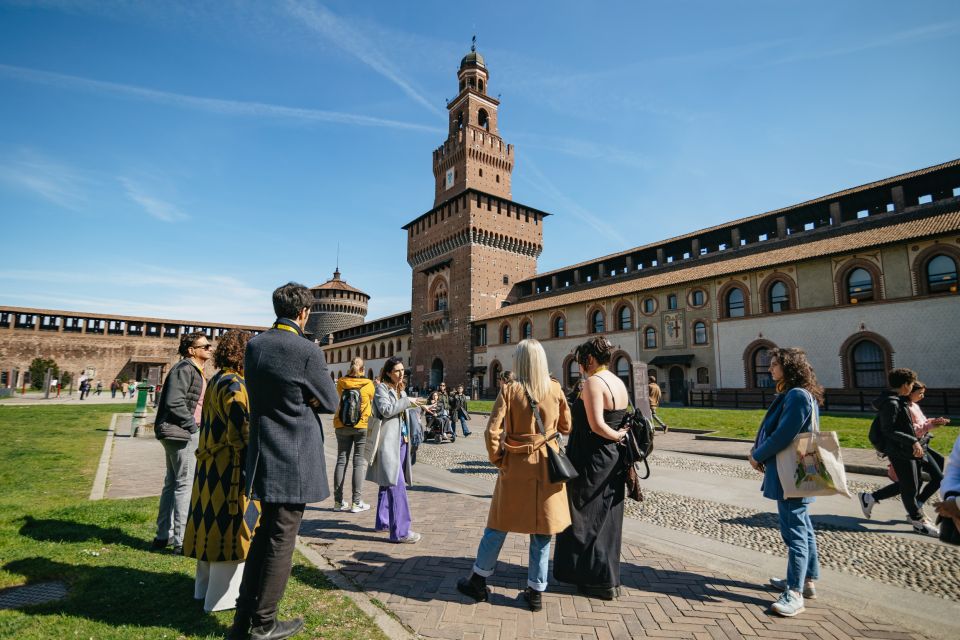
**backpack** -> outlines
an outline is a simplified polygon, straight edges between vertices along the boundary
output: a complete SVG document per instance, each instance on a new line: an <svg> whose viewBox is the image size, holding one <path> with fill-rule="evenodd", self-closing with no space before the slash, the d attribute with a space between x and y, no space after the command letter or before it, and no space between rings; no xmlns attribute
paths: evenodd
<svg viewBox="0 0 960 640"><path fill-rule="evenodd" d="M647 479L650 475L650 469L647 459L654 449L654 432L651 424L639 409L635 409L631 412L626 413L620 427L628 427L629 431L625 440L627 451L626 455L628 464L631 466L642 461L646 469L646 474L642 479Z"/></svg>
<svg viewBox="0 0 960 640"><path fill-rule="evenodd" d="M874 418L870 426L868 434L868 439L878 453L885 456L885 442L880 425L880 418L878 413Z"/></svg>
<svg viewBox="0 0 960 640"><path fill-rule="evenodd" d="M349 388L343 390L340 400L337 415L342 425L346 427L353 427L360 422L361 416L361 405L362 397L359 389L355 388Z"/></svg>

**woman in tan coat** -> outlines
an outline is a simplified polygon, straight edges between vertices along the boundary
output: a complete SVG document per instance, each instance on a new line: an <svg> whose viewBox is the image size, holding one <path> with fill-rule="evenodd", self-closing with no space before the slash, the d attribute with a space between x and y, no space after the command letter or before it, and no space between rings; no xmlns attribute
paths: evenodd
<svg viewBox="0 0 960 640"><path fill-rule="evenodd" d="M563 483L551 483L548 476L546 446L558 448L556 434L570 432L570 411L560 384L549 377L546 355L538 340L527 339L519 342L514 355L515 382L504 383L494 405L485 434L489 460L500 470L488 516L487 527L481 540L471 576L458 582L458 590L478 601L487 601L489 594L485 579L493 574L499 553L508 532L530 534L528 585L523 595L532 611L542 609L541 594L546 589L551 537L567 528L571 523L566 487ZM535 401L543 423L545 435L539 433L530 398Z"/></svg>

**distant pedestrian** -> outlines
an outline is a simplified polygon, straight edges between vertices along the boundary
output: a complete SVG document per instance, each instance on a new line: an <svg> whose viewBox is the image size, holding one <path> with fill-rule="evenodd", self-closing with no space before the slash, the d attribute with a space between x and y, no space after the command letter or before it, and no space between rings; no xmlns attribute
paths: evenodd
<svg viewBox="0 0 960 640"><path fill-rule="evenodd" d="M205 389L203 365L212 355L212 345L203 333L195 332L181 335L178 352L182 359L172 367L166 379L156 416L154 430L164 449L166 465L166 474L161 493L157 521L157 531L152 546L154 550L160 550L172 544L175 555L182 553L183 538L190 502L190 496L195 468L195 454L199 439L198 432Z"/></svg>
<svg viewBox="0 0 960 640"><path fill-rule="evenodd" d="M90 390L90 386L89 379L82 377L80 380L79 384L80 396L79 398L82 402L88 394Z"/></svg>
<svg viewBox="0 0 960 640"><path fill-rule="evenodd" d="M219 371L208 383L204 397L199 435L199 445L196 453L197 471L194 477L190 507L183 543L184 555L197 559L194 598L203 601L206 612L234 609L237 600L244 564L259 517L260 505L246 496L241 482L249 439L249 403L243 374L244 354L251 333L232 329L219 338L213 360Z"/></svg>
<svg viewBox="0 0 960 640"><path fill-rule="evenodd" d="M135 399L136 391L136 381L131 380L128 386L128 390L131 400ZM212 349L212 344L211 347Z"/></svg>
<svg viewBox="0 0 960 640"><path fill-rule="evenodd" d="M464 437L470 436L471 432L466 424L470 418L468 410L468 399L464 391L464 386L461 384L456 387L455 392L451 395L449 400L452 423L452 428L455 436L457 423L459 422Z"/></svg>
<svg viewBox="0 0 960 640"><path fill-rule="evenodd" d="M115 399L119 386L118 380L114 379L111 383L110 387L111 395L111 399Z"/></svg>
<svg viewBox="0 0 960 640"><path fill-rule="evenodd" d="M364 452L375 389L373 382L364 375L364 360L356 356L352 361L347 375L340 378L336 383L337 391L340 400L333 420L337 445L337 459L334 475L334 510L359 513L370 509L370 505L362 501L362 489L366 468ZM353 469L352 480L352 500L348 503L343 500L346 469L350 462L351 452Z"/></svg>
<svg viewBox="0 0 960 640"><path fill-rule="evenodd" d="M124 381L117 380L118 387L123 399L126 399L127 393L127 383Z"/></svg>
<svg viewBox="0 0 960 640"><path fill-rule="evenodd" d="M516 381L504 385L494 404L485 433L487 451L490 462L498 468L498 474L485 528L469 578L459 580L457 590L477 601L487 601L490 595L485 580L495 572L499 555L508 532L530 535L526 587L522 594L532 612L542 609L542 593L547 589L551 536L567 529L572 522L566 484L551 482L547 468L548 458L547 447L557 450L557 433L570 433L571 417L562 386L550 377L546 354L538 341L526 338L517 345L514 355Z"/></svg>
<svg viewBox="0 0 960 640"><path fill-rule="evenodd" d="M667 433L669 429L668 425L658 416L657 409L661 401L662 393L655 377L651 376L648 379L648 391L649 405L652 419L662 427L664 433Z"/></svg>
<svg viewBox="0 0 960 640"><path fill-rule="evenodd" d="M422 536L411 529L412 520L408 502L406 488L412 485L410 427L407 417L407 409L425 405L425 401L419 398L411 399L405 392L404 376L405 372L402 358L395 356L387 359L383 367L380 378L384 381L377 385L374 400L376 420L371 424L370 443L365 449L368 463L367 479L378 484L379 488L375 525L377 531L388 531L390 541L397 543L417 543Z"/></svg>
<svg viewBox="0 0 960 640"><path fill-rule="evenodd" d="M104 384L103 384L102 380L98 380L96 384L96 395L99 396L101 395L104 388Z"/></svg>
<svg viewBox="0 0 960 640"><path fill-rule="evenodd" d="M749 459L750 466L764 474L762 489L764 497L777 501L781 537L787 547L787 565L786 578L770 578L770 586L782 592L778 600L771 605L771 610L781 616L792 617L805 611L804 598L816 598L815 583L819 576L818 552L815 531L809 515L808 506L814 498L785 498L777 468L776 454L792 445L796 435L814 430L819 423L819 406L823 400L823 388L818 383L813 369L801 348L771 349L769 372L777 392L760 426Z"/></svg>
<svg viewBox="0 0 960 640"><path fill-rule="evenodd" d="M258 640L288 638L303 628L303 618L277 620L278 606L289 579L297 536L306 504L323 501L330 496L326 472L321 413L333 413L337 405L336 386L330 377L323 351L303 333L313 301L312 293L305 286L291 282L276 289L271 297L277 318L272 328L251 339L245 352L244 371L250 402L250 439L246 467L247 496L261 501L261 521L252 541L244 569L233 623L228 638Z"/></svg>

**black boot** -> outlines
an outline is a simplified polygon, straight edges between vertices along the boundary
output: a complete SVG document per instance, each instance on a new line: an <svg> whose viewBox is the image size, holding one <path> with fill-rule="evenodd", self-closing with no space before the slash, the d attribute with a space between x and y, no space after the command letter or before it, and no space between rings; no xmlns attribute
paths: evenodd
<svg viewBox="0 0 960 640"><path fill-rule="evenodd" d="M260 626L251 628L251 633L250 640L282 640L290 637L296 634L303 629L304 621L301 616L292 620L284 621L273 620L273 622Z"/></svg>
<svg viewBox="0 0 960 640"><path fill-rule="evenodd" d="M542 611L542 592L536 590L528 586L522 593L523 598L527 601L530 610L534 612Z"/></svg>
<svg viewBox="0 0 960 640"><path fill-rule="evenodd" d="M467 579L460 579L457 584L457 588L459 592L470 597L479 602L487 601L489 597L489 590L486 585L486 578L475 573L471 573L471 576Z"/></svg>
<svg viewBox="0 0 960 640"><path fill-rule="evenodd" d="M252 614L250 609L242 607L236 607L233 623L228 632L225 640L247 640L250 631Z"/></svg>

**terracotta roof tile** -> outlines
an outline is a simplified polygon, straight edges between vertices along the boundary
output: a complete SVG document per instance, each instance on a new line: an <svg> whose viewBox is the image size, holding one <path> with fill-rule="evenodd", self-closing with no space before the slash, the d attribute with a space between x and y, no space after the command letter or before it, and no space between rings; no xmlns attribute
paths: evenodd
<svg viewBox="0 0 960 640"><path fill-rule="evenodd" d="M556 295L547 295L506 306L473 321L477 322L511 316L593 300L619 296L632 293L785 264L918 238L960 231L960 209L947 213L851 233L741 256L732 256L728 259L684 266L656 273L649 276L616 281L606 285L591 287Z"/></svg>

